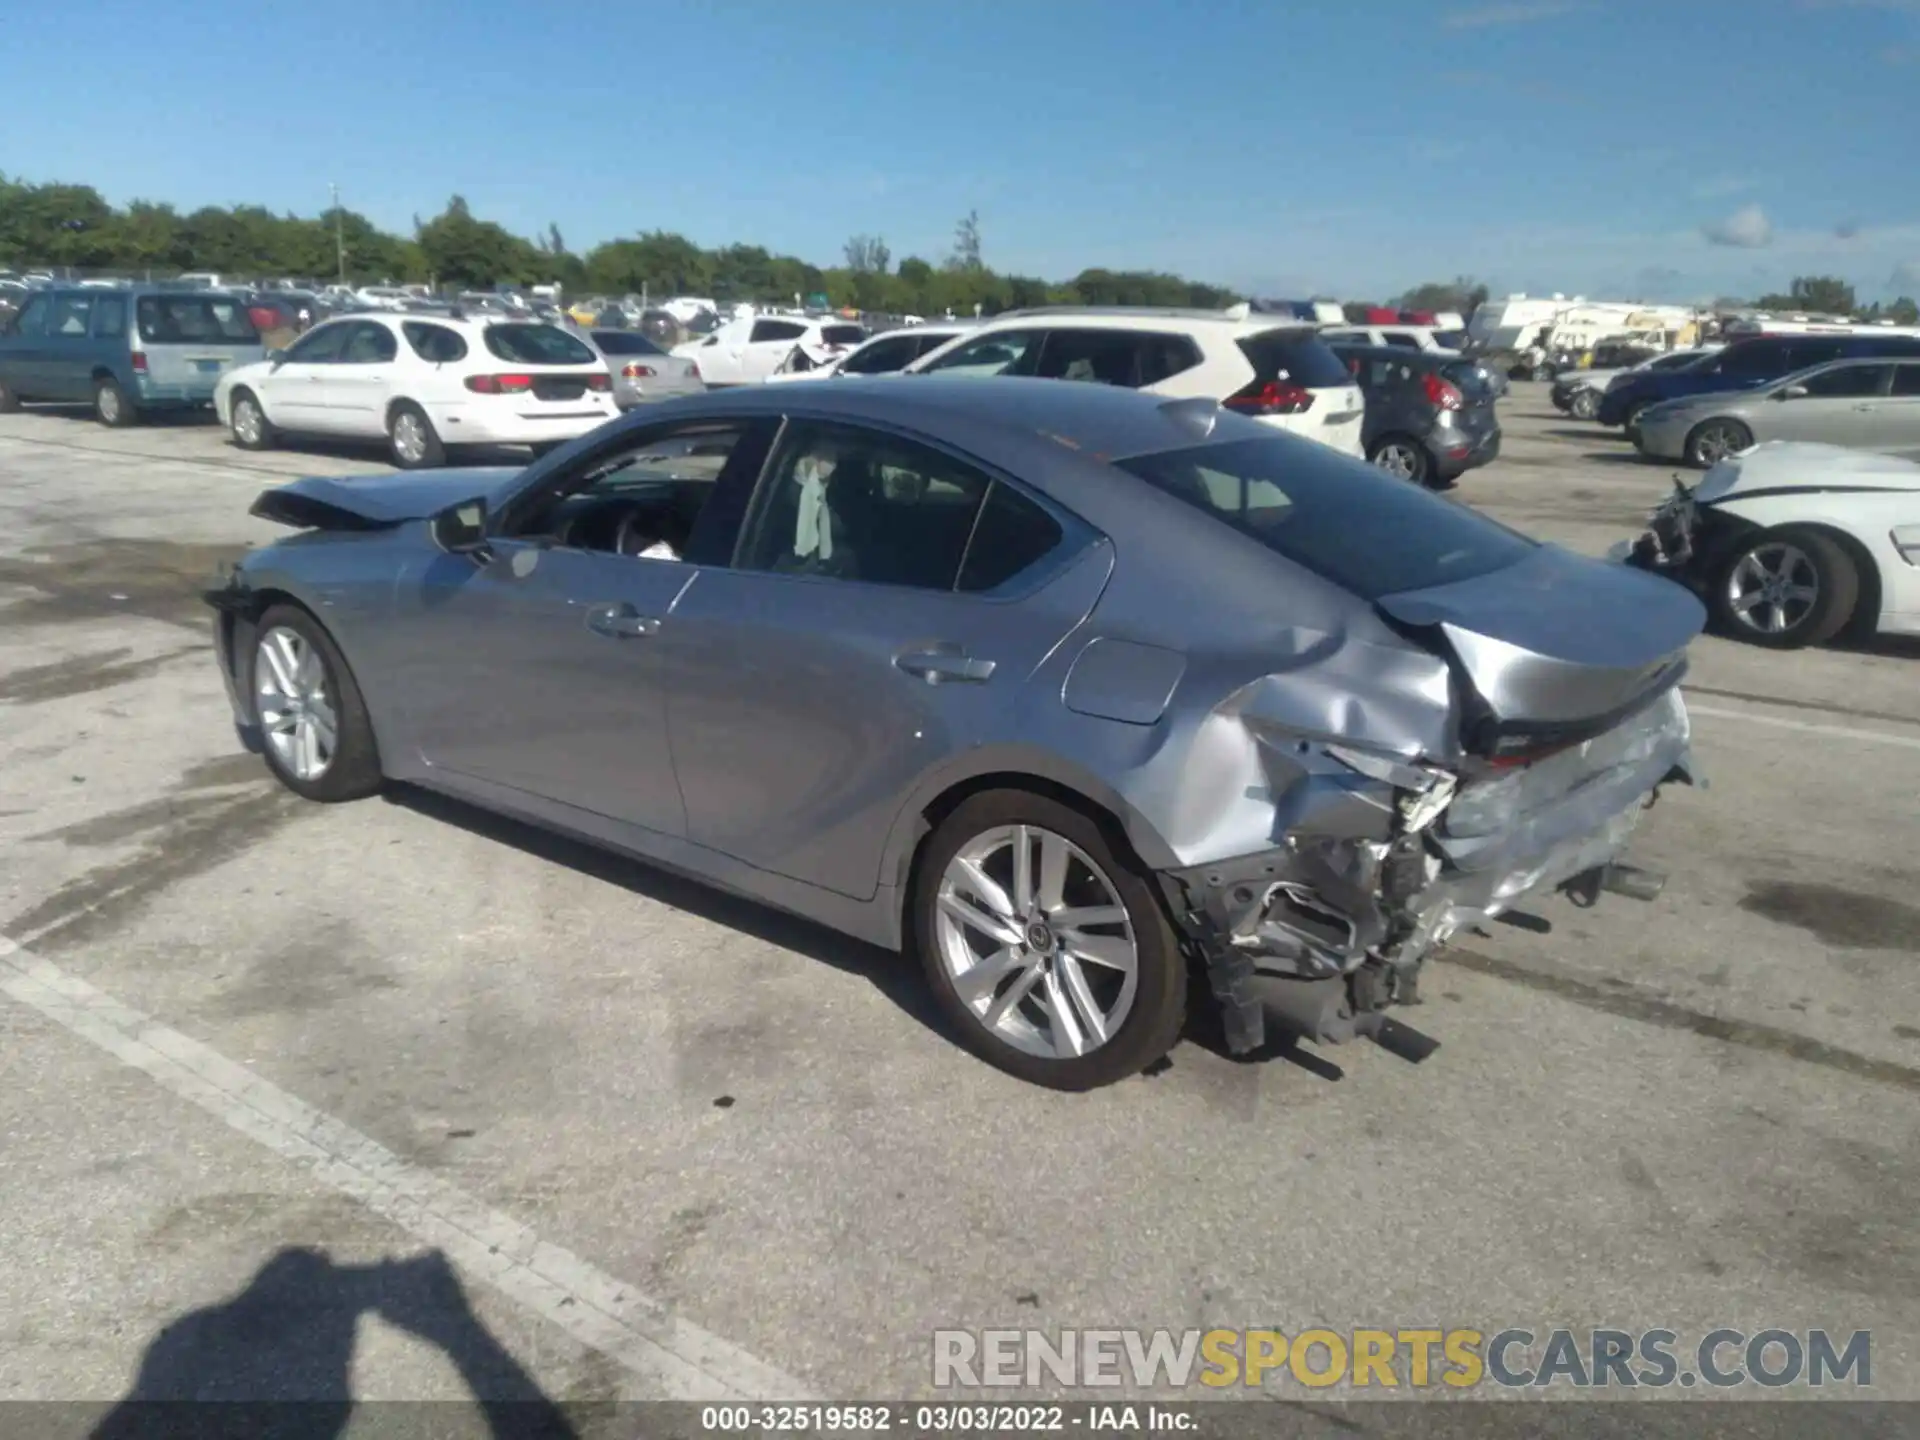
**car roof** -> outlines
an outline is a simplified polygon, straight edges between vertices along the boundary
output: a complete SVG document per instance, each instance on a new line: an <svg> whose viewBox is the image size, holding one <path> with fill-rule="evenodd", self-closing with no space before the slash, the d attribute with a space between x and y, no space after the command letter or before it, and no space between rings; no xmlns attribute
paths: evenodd
<svg viewBox="0 0 1920 1440"><path fill-rule="evenodd" d="M1288 331L1315 337L1324 327L1314 322L1268 314L1228 315L1222 312L1150 307L1049 307L1005 312L983 322L990 327L1035 328L1094 328L1217 331L1234 337Z"/></svg>

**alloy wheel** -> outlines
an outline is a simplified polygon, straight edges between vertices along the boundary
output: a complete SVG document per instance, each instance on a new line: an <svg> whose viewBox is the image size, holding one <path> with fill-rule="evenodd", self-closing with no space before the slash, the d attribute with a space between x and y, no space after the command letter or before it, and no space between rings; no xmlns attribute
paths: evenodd
<svg viewBox="0 0 1920 1440"><path fill-rule="evenodd" d="M396 452L409 464L419 463L424 457L427 449L427 439L423 423L418 416L410 412L403 412L394 421L392 438Z"/></svg>
<svg viewBox="0 0 1920 1440"><path fill-rule="evenodd" d="M1421 469L1420 458L1409 445L1401 442L1388 442L1377 451L1374 460L1375 466L1397 477L1411 480L1419 474Z"/></svg>
<svg viewBox="0 0 1920 1440"><path fill-rule="evenodd" d="M275 626L264 633L257 644L254 669L256 713L265 741L283 770L302 782L318 781L332 765L338 744L338 723L325 663L309 639L289 627Z"/></svg>
<svg viewBox="0 0 1920 1440"><path fill-rule="evenodd" d="M1703 465L1711 466L1744 448L1744 438L1735 427L1725 424L1710 424L1699 433L1694 442L1694 459Z"/></svg>
<svg viewBox="0 0 1920 1440"><path fill-rule="evenodd" d="M1819 574L1809 556L1797 546L1784 541L1768 541L1745 553L1731 568L1725 583L1728 608L1737 622L1762 634L1782 635L1803 623L1819 599Z"/></svg>
<svg viewBox="0 0 1920 1440"><path fill-rule="evenodd" d="M117 424L121 417L121 398L117 389L111 385L102 385L97 392L97 407L101 419L110 425Z"/></svg>
<svg viewBox="0 0 1920 1440"><path fill-rule="evenodd" d="M962 846L945 868L936 896L935 945L954 990L979 1025L1001 1040L1027 1054L1068 1060L1094 1052L1115 1037L1132 1009L1139 978L1139 949L1131 922L1114 882L1082 848L1040 825L1013 824L989 829Z"/></svg>
<svg viewBox="0 0 1920 1440"><path fill-rule="evenodd" d="M233 428L247 445L259 445L263 432L263 417L256 403L250 398L243 397L235 402L233 414Z"/></svg>

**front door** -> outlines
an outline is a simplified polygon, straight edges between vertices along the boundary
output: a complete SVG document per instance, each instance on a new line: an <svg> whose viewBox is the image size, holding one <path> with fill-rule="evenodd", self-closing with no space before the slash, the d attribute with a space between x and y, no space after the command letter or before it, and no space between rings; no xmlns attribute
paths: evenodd
<svg viewBox="0 0 1920 1440"><path fill-rule="evenodd" d="M52 296L44 292L32 294L25 302L0 348L0 379L18 396L24 399L50 398L45 393L45 338L46 324L52 305Z"/></svg>
<svg viewBox="0 0 1920 1440"><path fill-rule="evenodd" d="M338 360L324 370L320 388L321 401L328 412L326 422L330 431L357 436L378 436L386 433L386 408L392 393L398 349L393 331L377 321L356 321L344 342Z"/></svg>
<svg viewBox="0 0 1920 1440"><path fill-rule="evenodd" d="M763 317L754 321L746 344L739 354L737 379L744 383L755 383L763 381L780 367L806 333L807 327L799 322Z"/></svg>
<svg viewBox="0 0 1920 1440"><path fill-rule="evenodd" d="M862 427L791 421L769 466L731 569L705 570L681 598L660 638L669 725L691 840L762 869L862 900L874 895L885 841L907 795L931 768L973 748L1025 699L1024 680L1061 637L1093 607L1109 570L1106 550L1068 539L1075 532L1011 485L931 447Z"/></svg>
<svg viewBox="0 0 1920 1440"><path fill-rule="evenodd" d="M256 384L271 423L284 429L306 433L327 433L333 428L327 400L327 381L358 321L339 320L316 327L295 342Z"/></svg>

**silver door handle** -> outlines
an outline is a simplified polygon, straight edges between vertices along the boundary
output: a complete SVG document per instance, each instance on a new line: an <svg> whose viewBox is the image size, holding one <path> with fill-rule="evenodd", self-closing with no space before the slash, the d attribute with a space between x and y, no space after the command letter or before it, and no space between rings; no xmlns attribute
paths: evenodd
<svg viewBox="0 0 1920 1440"><path fill-rule="evenodd" d="M587 616L587 627L597 634L616 639L649 637L658 631L660 622L656 619L642 616L629 605L608 605L592 609Z"/></svg>
<svg viewBox="0 0 1920 1440"><path fill-rule="evenodd" d="M1864 412L1870 412L1878 408L1874 404L1866 403L1861 403L1852 407L1855 411Z"/></svg>
<svg viewBox="0 0 1920 1440"><path fill-rule="evenodd" d="M894 662L896 667L931 684L955 682L984 683L990 679L996 668L995 661L971 658L959 653L947 651L914 651L896 655Z"/></svg>

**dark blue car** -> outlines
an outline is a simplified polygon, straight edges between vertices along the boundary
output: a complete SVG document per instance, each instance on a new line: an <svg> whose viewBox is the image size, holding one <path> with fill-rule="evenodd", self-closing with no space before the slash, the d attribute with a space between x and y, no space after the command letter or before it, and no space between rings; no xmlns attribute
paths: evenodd
<svg viewBox="0 0 1920 1440"><path fill-rule="evenodd" d="M1920 338L1862 335L1790 335L1760 337L1736 342L1702 362L1680 370L1651 370L1624 377L1602 397L1596 417L1602 425L1626 427L1631 433L1637 414L1649 404L1705 393L1746 389L1770 383L1806 367L1841 358L1920 355Z"/></svg>

